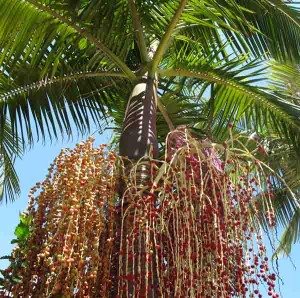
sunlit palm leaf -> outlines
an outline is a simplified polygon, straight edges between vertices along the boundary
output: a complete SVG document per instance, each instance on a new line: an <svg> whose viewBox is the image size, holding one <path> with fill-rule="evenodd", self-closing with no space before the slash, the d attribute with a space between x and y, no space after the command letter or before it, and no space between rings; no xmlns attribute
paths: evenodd
<svg viewBox="0 0 300 298"><path fill-rule="evenodd" d="M295 64L284 64L274 61L270 63L272 74L270 86L275 92L283 93L290 97L290 101L295 103L299 105L300 101L300 70L299 65Z"/></svg>
<svg viewBox="0 0 300 298"><path fill-rule="evenodd" d="M260 130L268 127L273 130L274 128L283 137L290 138L295 146L299 146L300 110L299 106L293 104L271 93L248 82L247 77L241 73L247 69L240 68L240 74L232 69L228 71L223 67L218 69L210 67L206 64L199 66L193 70L189 70L185 68L175 68L161 71L162 75L165 75L169 77L180 76L189 78L195 87L200 89L202 85L207 83L216 85L216 90L213 105L215 120L216 133L218 134L225 129L228 123L238 121L243 118L247 120L249 126ZM257 75L249 73L251 78Z"/></svg>

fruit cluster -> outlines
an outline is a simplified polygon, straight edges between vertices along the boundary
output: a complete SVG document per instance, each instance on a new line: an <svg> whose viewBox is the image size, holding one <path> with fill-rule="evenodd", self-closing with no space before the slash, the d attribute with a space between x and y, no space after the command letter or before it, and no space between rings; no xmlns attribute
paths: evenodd
<svg viewBox="0 0 300 298"><path fill-rule="evenodd" d="M185 128L170 133L166 142L165 160L154 160L148 157L134 164L128 162L112 153L107 153L104 146L94 148L92 139L78 145L72 150L63 150L51 166L47 178L30 191L27 213L33 218L27 252L22 251L26 264L18 271L21 282L7 287L6 293L20 297L196 297L202 298L219 297L262 297L259 284L266 283L269 297L276 298L275 287L275 274L270 271L266 250L255 219L258 198L268 212L267 216L270 226L276 224L272 206L272 194L268 181L269 177L264 171L262 163L238 148L233 147L232 143L220 146L193 138Z"/></svg>

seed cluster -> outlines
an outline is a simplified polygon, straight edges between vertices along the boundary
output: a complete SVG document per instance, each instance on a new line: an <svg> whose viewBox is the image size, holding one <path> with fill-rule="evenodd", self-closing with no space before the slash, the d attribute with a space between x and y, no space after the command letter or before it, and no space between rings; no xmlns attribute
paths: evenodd
<svg viewBox="0 0 300 298"><path fill-rule="evenodd" d="M17 273L22 282L9 287L9 293L21 297L130 297L197 297L201 298L220 297L263 297L259 285L263 282L267 287L268 296L275 298L279 297L275 292L275 274L270 271L266 250L255 220L256 208L255 199L260 197L266 210L269 224L273 226L275 222L270 185L262 164L244 151L233 146L233 141L221 146L213 145L208 141L200 141L193 138L185 128L170 133L166 142L165 160L154 160L148 157L125 169L123 159L112 153L106 153L104 146L94 149L92 139L77 145L75 149L62 151L53 164L45 181L36 185L30 193L27 213L33 217L32 231L28 243L28 251L22 251L26 265ZM18 255L18 247L14 253Z"/></svg>
<svg viewBox="0 0 300 298"><path fill-rule="evenodd" d="M63 295L69 297L75 294L81 297L88 297L100 292L99 286L107 273L110 251L109 243L101 246L102 238L107 238L111 230L109 218L115 197L115 157L112 153L105 155L103 146L97 149L92 148L93 142L90 138L87 142L78 144L74 150L63 150L49 169L49 173L45 181L36 185L31 191L29 197L29 204L27 212L34 217L31 236L29 240L26 258L26 266L18 275L22 277L22 282L10 290L19 297L49 297L53 295Z"/></svg>
<svg viewBox="0 0 300 298"><path fill-rule="evenodd" d="M119 261L119 275L118 292L121 297L129 297L128 292L135 297L199 297L203 298L218 297L262 297L259 284L266 283L268 296L275 298L280 296L274 292L276 275L270 272L265 248L259 231L255 229L255 204L252 205L254 196L261 196L269 211L267 220L272 227L275 223L270 191L262 192L267 180L261 164L257 161L252 164L254 168L250 168L244 153L243 158L233 150L222 148L223 152L219 152L207 141L200 142L192 138L185 129L172 132L168 137L165 162L151 164L148 170L150 178L149 187L146 192L143 184L140 188L129 179L127 190L124 197L126 202L130 201L129 207L126 203L122 208L122 238ZM139 163L132 172L138 173ZM259 175L253 177L253 170ZM222 154L224 160L219 159Z"/></svg>

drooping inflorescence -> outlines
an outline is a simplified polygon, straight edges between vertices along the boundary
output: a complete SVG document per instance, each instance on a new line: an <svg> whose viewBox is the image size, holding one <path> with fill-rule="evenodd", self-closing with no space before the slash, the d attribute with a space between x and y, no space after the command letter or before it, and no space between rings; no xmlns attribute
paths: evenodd
<svg viewBox="0 0 300 298"><path fill-rule="evenodd" d="M275 274L271 272L266 252L255 216L257 200L263 201L267 219L271 227L276 223L272 206L272 192L268 185L269 173L261 162L254 157L240 144L231 140L225 145L216 145L207 140L200 141L194 138L183 128L170 133L166 141L165 159L155 160L147 157L132 165L113 153L106 152L104 146L94 149L92 139L80 144L73 150L64 150L55 160L45 181L34 187L31 193L27 213L32 218L31 233L27 243L28 250L15 249L12 255L24 262L17 272L10 268L12 274L17 274L20 281L12 285L7 284L3 293L27 297L244 297L262 297L259 284L265 283L269 297L279 297L275 292Z"/></svg>
<svg viewBox="0 0 300 298"><path fill-rule="evenodd" d="M109 221L115 199L115 157L113 153L105 154L103 145L98 149L93 148L91 138L87 142L78 144L74 150L63 150L51 166L47 178L43 182L36 185L30 193L27 214L33 217L31 234L28 243L28 249L23 256L18 255L18 250L13 253L24 260L24 267L18 272L21 282L10 287L10 291L19 297L51 297L51 295L64 295L70 297L77 293L81 296L89 296L99 291L99 280L105 277L105 270L108 266L110 249L110 243L106 241L112 228L113 221ZM106 244L101 246L102 241Z"/></svg>

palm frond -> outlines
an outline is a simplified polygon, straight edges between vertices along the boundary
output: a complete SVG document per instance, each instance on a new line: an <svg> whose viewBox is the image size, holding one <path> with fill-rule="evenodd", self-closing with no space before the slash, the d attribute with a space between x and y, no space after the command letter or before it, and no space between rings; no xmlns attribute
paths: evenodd
<svg viewBox="0 0 300 298"><path fill-rule="evenodd" d="M75 22L61 14L56 10L45 4L36 0L30 0L22 1L11 0L0 2L2 9L0 28L0 37L4 55L1 56L7 60L11 58L13 52L14 60L17 58L16 53L20 55L32 55L40 49L35 47L40 43L44 51L53 47L53 44L60 44L65 49L65 41L68 40L72 45L72 41L76 43L85 41L94 46L103 53L108 58L110 63L122 70L131 79L135 77L131 70L129 69L118 55L105 44L109 42L102 41L100 37L92 34L86 29L80 26ZM13 22L14 26L9 35L5 33L6 26ZM34 51L27 54L27 50L32 48L35 45ZM120 41L116 44L120 47ZM112 46L111 40L108 45ZM115 45L114 50L117 50Z"/></svg>
<svg viewBox="0 0 300 298"><path fill-rule="evenodd" d="M19 180L17 176L16 172L14 168L14 161L16 156L20 156L22 152L19 140L17 140L10 130L10 125L7 123L3 128L3 130L0 135L0 196L0 203L5 199L7 203L8 200L12 201L19 195L20 191Z"/></svg>
<svg viewBox="0 0 300 298"><path fill-rule="evenodd" d="M22 139L24 144L32 140L34 135L43 139L47 136L50 138L56 138L63 134L70 136L74 128L83 135L90 127L91 123L99 124L108 116L110 107L114 105L113 101L126 100L126 90L116 86L122 81L124 81L123 87L127 86L122 73L108 72L91 72L87 71L83 72L66 74L60 77L46 78L39 81L35 81L36 71L33 72L33 78L30 77L30 68L25 79L22 76L23 72L15 72L14 77L3 74L0 78L0 111L1 117L0 126L5 125L7 119L10 121L13 133Z"/></svg>
<svg viewBox="0 0 300 298"><path fill-rule="evenodd" d="M250 55L263 60L272 57L284 61L288 60L299 61L300 33L300 15L299 8L289 5L278 0L271 0L251 1L241 0L237 1L231 0L226 0L222 1L189 1L186 6L179 23L172 35L175 40L178 35L185 38L199 43L203 49L209 52L212 44L220 46L228 41L227 53L234 53L237 55ZM166 28L180 1L162 1L150 4L144 1L139 1L140 10L145 12L142 15L142 21L150 35L154 36L159 41L162 34L162 28Z"/></svg>
<svg viewBox="0 0 300 298"><path fill-rule="evenodd" d="M299 152L295 151L288 143L288 141L285 143L274 134L273 136L268 134L267 136L262 136L260 143L265 149L266 153L262 157L272 170L269 174L269 183L271 183L272 195L272 199L270 202L275 213L277 222L277 226L283 232L280 238L280 242L275 252L274 256L277 256L282 253L287 255L290 253L292 244L299 241L299 234L300 188L300 164L298 156ZM270 228L266 219L266 215L268 212L268 206L264 205L265 197L258 194L256 201L257 210L259 211L257 218L266 231ZM266 192L270 191L266 185Z"/></svg>
<svg viewBox="0 0 300 298"><path fill-rule="evenodd" d="M281 254L289 255L291 251L292 245L296 243L300 240L300 208L298 208L294 213L280 240L279 246L277 247L275 252L274 255L277 256Z"/></svg>
<svg viewBox="0 0 300 298"><path fill-rule="evenodd" d="M293 64L281 63L274 61L270 61L271 73L271 78L270 87L276 92L283 93L290 97L290 101L294 103L299 105L300 101L300 70L298 64Z"/></svg>
<svg viewBox="0 0 300 298"><path fill-rule="evenodd" d="M282 61L299 61L300 45L300 41L299 37L300 31L300 11L298 6L279 0L248 1L244 0L240 0L237 2L252 12L245 14L246 19L262 34L249 34L248 38L249 42L254 50L254 52L257 47L261 53Z"/></svg>
<svg viewBox="0 0 300 298"><path fill-rule="evenodd" d="M290 255L292 245L300 240L299 238L300 232L299 228L300 218L300 206L299 192L294 194L296 196L292 196L290 192L285 189L278 188L274 193L274 197L272 203L277 221L277 226L280 227L283 232L280 237L279 241L279 245L277 246L273 256L278 256L281 254ZM257 218L266 231L270 228L269 227L265 216L267 211L262 201L265 199L257 198L257 208L259 212Z"/></svg>
<svg viewBox="0 0 300 298"><path fill-rule="evenodd" d="M224 130L229 122L234 122L244 118L250 127L260 130L268 126L271 130L276 129L280 135L291 139L294 145L299 148L300 110L299 106L295 105L271 92L262 87L255 86L256 83L262 80L261 73L257 71L255 64L253 73L249 73L252 67L250 64L237 70L231 68L231 63L228 71L226 65L218 68L212 68L207 64L197 66L194 70L183 68L176 68L164 70L160 72L162 76L171 77L176 76L190 78L194 88L200 90L202 85L207 87L207 83L214 85L216 89L214 99L214 115L216 123L216 128L215 133L218 134ZM248 82L247 77L254 78ZM246 75L242 73L246 71Z"/></svg>

